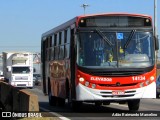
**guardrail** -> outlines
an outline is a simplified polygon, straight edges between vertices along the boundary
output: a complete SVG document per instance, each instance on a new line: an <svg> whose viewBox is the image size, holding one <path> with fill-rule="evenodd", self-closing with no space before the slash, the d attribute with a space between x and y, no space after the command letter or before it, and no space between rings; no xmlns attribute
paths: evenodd
<svg viewBox="0 0 160 120"><path fill-rule="evenodd" d="M0 80L0 97L1 109L2 107L3 111L7 111L22 112L29 112L34 111L38 112L39 111L38 96L33 94L33 93L26 91L28 90L22 89L24 90L19 90L16 88L4 82L1 82Z"/></svg>

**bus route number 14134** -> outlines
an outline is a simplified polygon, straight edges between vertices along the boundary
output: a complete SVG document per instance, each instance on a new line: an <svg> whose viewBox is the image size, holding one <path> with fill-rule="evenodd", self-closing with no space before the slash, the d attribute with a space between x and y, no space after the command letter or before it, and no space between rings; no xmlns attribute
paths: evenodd
<svg viewBox="0 0 160 120"><path fill-rule="evenodd" d="M145 76L133 76L132 79L134 81L144 81L145 80Z"/></svg>

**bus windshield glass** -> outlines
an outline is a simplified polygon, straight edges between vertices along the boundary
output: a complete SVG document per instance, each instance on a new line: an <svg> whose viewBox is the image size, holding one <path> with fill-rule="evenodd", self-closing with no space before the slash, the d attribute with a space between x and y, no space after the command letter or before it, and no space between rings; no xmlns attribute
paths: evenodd
<svg viewBox="0 0 160 120"><path fill-rule="evenodd" d="M12 73L19 74L25 74L30 73L30 68L28 67L12 67Z"/></svg>
<svg viewBox="0 0 160 120"><path fill-rule="evenodd" d="M155 61L154 62L153 34L152 32L140 31L136 30L122 31L106 31L94 30L96 31L80 32L79 32L77 40L77 64L80 66L91 68L143 68L153 66Z"/></svg>

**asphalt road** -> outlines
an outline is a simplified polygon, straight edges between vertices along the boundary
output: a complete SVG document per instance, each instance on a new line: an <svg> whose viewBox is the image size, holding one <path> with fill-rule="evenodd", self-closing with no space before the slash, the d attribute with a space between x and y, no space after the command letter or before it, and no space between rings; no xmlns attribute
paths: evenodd
<svg viewBox="0 0 160 120"><path fill-rule="evenodd" d="M41 88L41 86L35 86L35 88L31 89L27 89L30 91L37 95L38 95L39 101L40 111L42 112L46 112L46 116L50 116L54 117L56 116L60 118L61 119L67 120L72 119L80 120L83 119L88 120L93 119L91 120L97 119L95 120L102 119L107 119L105 118L114 119L122 119L124 120L124 118L131 119L148 119L148 120L152 119L156 120L160 119L160 99L142 99L141 102L140 107L138 112L131 112L128 110L128 106L125 104L123 105L114 103L109 105L101 106L96 106L93 104L85 103L81 106L80 107L78 112L73 112L69 107L67 104L63 107L55 106L49 106L48 101L48 96L45 96L42 91Z"/></svg>

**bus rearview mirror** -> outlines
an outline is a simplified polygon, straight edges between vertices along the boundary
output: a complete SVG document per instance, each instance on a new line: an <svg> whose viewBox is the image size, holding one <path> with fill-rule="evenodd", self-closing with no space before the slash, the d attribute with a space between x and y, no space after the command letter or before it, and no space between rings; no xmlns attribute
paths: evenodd
<svg viewBox="0 0 160 120"><path fill-rule="evenodd" d="M155 50L159 50L159 41L158 37L159 36L155 37Z"/></svg>

